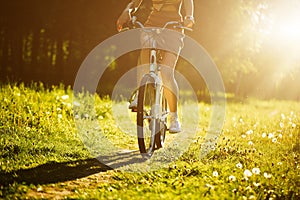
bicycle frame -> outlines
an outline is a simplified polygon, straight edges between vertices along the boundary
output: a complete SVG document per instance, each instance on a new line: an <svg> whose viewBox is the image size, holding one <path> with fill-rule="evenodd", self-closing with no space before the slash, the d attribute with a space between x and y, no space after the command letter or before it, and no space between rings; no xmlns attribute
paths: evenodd
<svg viewBox="0 0 300 200"><path fill-rule="evenodd" d="M166 129L166 119L168 115L168 111L162 107L167 105L161 102L166 98L163 95L163 82L160 76L160 67L157 61L157 42L155 37L159 35L168 25L178 25L173 28L180 28L185 29L185 27L181 26L180 27L180 23L174 21L166 23L163 28L154 28L146 29L140 22L136 21L136 17L133 15L132 20L133 25L138 24L145 33L149 33L152 40L152 43L150 48L149 67L149 72L144 75L142 79L143 80L150 76L153 81L154 88L155 92L154 99L154 104L151 105L151 110L149 115L144 116L143 111L144 110L140 110L142 106L136 110L138 110L138 116L140 116L137 120L141 120L141 116L142 115L144 119L151 121L149 127L151 131L150 134L150 146L147 153L145 147L144 138L142 138L142 151L139 145L141 153L145 153L151 156L155 148L155 143L159 149L162 145L163 141L161 141L161 136L156 134L161 134L161 129L163 129L164 133L162 137L164 141L164 138ZM142 131L142 137L144 137L143 127L138 127L138 139L140 139L139 131ZM141 81L140 87L143 86ZM158 142L157 137L160 137ZM158 146L157 143L160 143ZM139 144L140 146L140 140Z"/></svg>

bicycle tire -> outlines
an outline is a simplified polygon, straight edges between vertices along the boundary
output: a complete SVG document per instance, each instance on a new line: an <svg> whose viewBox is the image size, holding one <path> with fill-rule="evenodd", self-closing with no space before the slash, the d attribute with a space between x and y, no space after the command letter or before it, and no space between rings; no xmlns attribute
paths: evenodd
<svg viewBox="0 0 300 200"><path fill-rule="evenodd" d="M139 150L142 155L151 156L155 149L163 147L164 139L165 139L166 127L167 103L166 99L163 95L162 90L159 94L160 103L159 107L160 117L164 113L166 117L154 119L152 115L152 109L154 109L155 103L155 92L156 94L155 87L154 78L149 75L145 75L142 79L139 89L138 94L137 117L137 130Z"/></svg>

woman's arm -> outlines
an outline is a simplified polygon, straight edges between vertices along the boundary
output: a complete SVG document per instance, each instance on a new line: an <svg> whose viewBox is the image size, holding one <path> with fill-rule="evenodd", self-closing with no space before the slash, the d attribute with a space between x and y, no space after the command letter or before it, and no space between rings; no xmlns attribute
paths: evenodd
<svg viewBox="0 0 300 200"><path fill-rule="evenodd" d="M193 26L195 22L194 17L194 5L193 0L183 0L184 7L186 15L184 19L184 25L189 28L193 28L191 27Z"/></svg>
<svg viewBox="0 0 300 200"><path fill-rule="evenodd" d="M124 10L120 16L117 21L117 29L118 31L122 30L123 25L129 21L131 20L131 13L137 12L136 11L139 7L141 4L143 0L132 0L127 6Z"/></svg>

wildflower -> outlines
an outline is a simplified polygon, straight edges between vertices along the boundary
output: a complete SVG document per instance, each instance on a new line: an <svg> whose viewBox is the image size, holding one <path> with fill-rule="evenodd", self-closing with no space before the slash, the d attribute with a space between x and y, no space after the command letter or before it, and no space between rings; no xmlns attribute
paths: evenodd
<svg viewBox="0 0 300 200"><path fill-rule="evenodd" d="M218 177L218 175L219 175L217 171L213 171L213 175L214 177Z"/></svg>
<svg viewBox="0 0 300 200"><path fill-rule="evenodd" d="M292 128L296 128L296 124L294 123L292 123Z"/></svg>
<svg viewBox="0 0 300 200"><path fill-rule="evenodd" d="M252 176L252 172L250 170L247 169L244 171L244 175L247 179L247 177L251 177Z"/></svg>
<svg viewBox="0 0 300 200"><path fill-rule="evenodd" d="M240 169L243 167L241 163L237 163L239 164L236 164L236 167Z"/></svg>
<svg viewBox="0 0 300 200"><path fill-rule="evenodd" d="M228 178L229 181L236 181L236 177L232 175L231 174Z"/></svg>
<svg viewBox="0 0 300 200"><path fill-rule="evenodd" d="M278 162L277 165L282 165L282 162Z"/></svg>
<svg viewBox="0 0 300 200"><path fill-rule="evenodd" d="M58 111L59 111L63 110L60 108L55 109Z"/></svg>
<svg viewBox="0 0 300 200"><path fill-rule="evenodd" d="M62 114L58 114L58 118L61 119L62 119Z"/></svg>
<svg viewBox="0 0 300 200"><path fill-rule="evenodd" d="M63 100L65 100L69 99L69 95L65 95L61 96L62 101Z"/></svg>
<svg viewBox="0 0 300 200"><path fill-rule="evenodd" d="M239 122L243 124L244 122L242 118L241 119L240 117Z"/></svg>
<svg viewBox="0 0 300 200"><path fill-rule="evenodd" d="M248 145L252 146L254 144L252 143L254 142L250 141L249 140Z"/></svg>
<svg viewBox="0 0 300 200"><path fill-rule="evenodd" d="M268 179L272 177L272 175L265 172L264 175L264 177Z"/></svg>
<svg viewBox="0 0 300 200"><path fill-rule="evenodd" d="M214 186L209 184L206 184L205 186L213 190L214 190Z"/></svg>
<svg viewBox="0 0 300 200"><path fill-rule="evenodd" d="M275 139L274 137L272 140L273 143L276 143L277 141L276 137Z"/></svg>
<svg viewBox="0 0 300 200"><path fill-rule="evenodd" d="M284 128L284 123L280 122L280 128Z"/></svg>
<svg viewBox="0 0 300 200"><path fill-rule="evenodd" d="M285 117L285 116L282 112L281 117L284 121Z"/></svg>
<svg viewBox="0 0 300 200"><path fill-rule="evenodd" d="M248 135L253 134L253 130L249 130L245 133Z"/></svg>
<svg viewBox="0 0 300 200"><path fill-rule="evenodd" d="M268 136L269 140L270 139L274 138L274 133L269 133Z"/></svg>
<svg viewBox="0 0 300 200"><path fill-rule="evenodd" d="M79 107L81 104L79 102L75 101L74 100L73 105Z"/></svg>
<svg viewBox="0 0 300 200"><path fill-rule="evenodd" d="M258 168L253 168L252 171L252 173L257 175L260 174L260 169Z"/></svg>
<svg viewBox="0 0 300 200"><path fill-rule="evenodd" d="M260 183L253 182L253 184L255 187L259 187L260 185Z"/></svg>
<svg viewBox="0 0 300 200"><path fill-rule="evenodd" d="M281 134L279 134L278 137L281 138L284 136Z"/></svg>
<svg viewBox="0 0 300 200"><path fill-rule="evenodd" d="M266 133L262 133L262 138L265 138L266 137Z"/></svg>
<svg viewBox="0 0 300 200"><path fill-rule="evenodd" d="M246 135L244 134L243 133L242 138L246 138Z"/></svg>

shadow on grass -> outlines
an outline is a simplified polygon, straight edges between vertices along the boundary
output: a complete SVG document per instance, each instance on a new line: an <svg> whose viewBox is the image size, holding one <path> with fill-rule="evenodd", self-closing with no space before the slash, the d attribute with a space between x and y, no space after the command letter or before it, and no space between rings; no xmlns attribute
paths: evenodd
<svg viewBox="0 0 300 200"><path fill-rule="evenodd" d="M94 174L107 171L111 169L107 166L101 163L96 159L87 159L85 160L80 160L60 163L54 162L47 163L30 169L23 169L7 173L0 172L0 186L7 186L13 183L26 183L27 185L34 184L34 185L41 184L59 183L60 182L75 180L81 178Z"/></svg>

